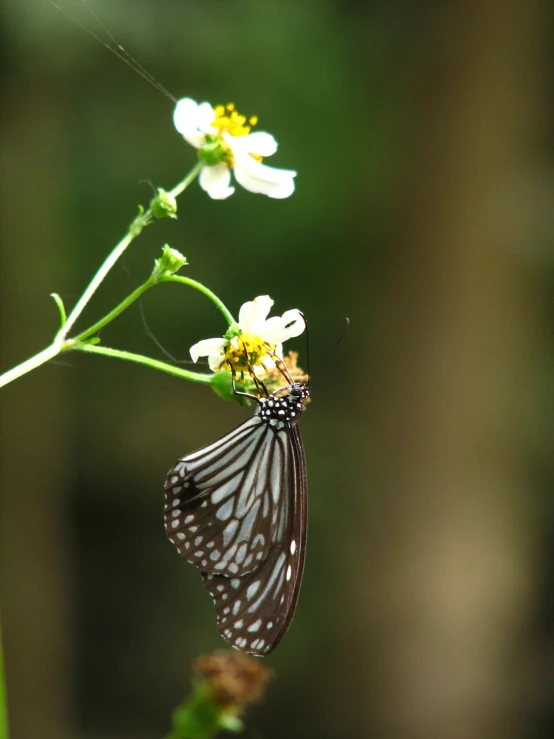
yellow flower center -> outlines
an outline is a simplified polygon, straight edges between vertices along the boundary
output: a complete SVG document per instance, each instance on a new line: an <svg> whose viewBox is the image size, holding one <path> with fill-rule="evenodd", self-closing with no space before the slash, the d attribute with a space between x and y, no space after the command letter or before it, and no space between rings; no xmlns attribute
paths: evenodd
<svg viewBox="0 0 554 739"><path fill-rule="evenodd" d="M254 335L242 334L231 339L227 348L224 361L221 366L235 373L247 372L251 368L257 365L263 365L263 361L265 357L270 357L275 351L276 347L263 340L261 337Z"/></svg>
<svg viewBox="0 0 554 739"><path fill-rule="evenodd" d="M232 102L225 105L217 105L214 110L215 114L215 118L211 125L218 130L220 134L226 132L235 137L244 136L249 134L252 127L255 126L258 120L257 116L252 116L247 120L246 116L239 114Z"/></svg>

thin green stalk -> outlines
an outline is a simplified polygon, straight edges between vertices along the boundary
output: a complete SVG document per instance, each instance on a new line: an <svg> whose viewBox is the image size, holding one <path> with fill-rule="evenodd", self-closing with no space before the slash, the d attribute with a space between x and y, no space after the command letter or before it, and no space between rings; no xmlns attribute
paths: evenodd
<svg viewBox="0 0 554 739"><path fill-rule="evenodd" d="M213 292L197 281L177 275L168 275L163 277L162 277L160 281L181 283L192 287L198 290L210 299L218 308L223 315L230 326L234 325L236 322L231 313L224 304Z"/></svg>
<svg viewBox="0 0 554 739"><path fill-rule="evenodd" d="M0 375L0 388L45 363L56 356L63 351L64 341L54 341L51 345L24 362Z"/></svg>
<svg viewBox="0 0 554 739"><path fill-rule="evenodd" d="M69 331L108 273L121 256L132 241L140 234L144 227L150 223L153 217L152 209L148 208L145 212L139 215L132 223L127 233L115 247L98 270L73 309L56 337L58 340L66 338ZM175 187L170 191L170 195L175 197L183 191L198 175L203 165L199 161L185 178Z"/></svg>
<svg viewBox="0 0 554 739"><path fill-rule="evenodd" d="M99 345L84 344L80 345L75 345L73 349L85 352L107 356L130 361L163 371L169 374L198 383L207 384L211 384L214 376L182 369L167 363L156 360L146 356L110 348Z"/></svg>
<svg viewBox="0 0 554 739"><path fill-rule="evenodd" d="M82 342L96 334L100 330L117 317L127 308L133 303L148 289L156 284L151 276L144 284L140 286L111 311L90 327L74 338L74 342Z"/></svg>
<svg viewBox="0 0 554 739"><path fill-rule="evenodd" d="M121 241L116 246L108 256L95 275L69 315L66 322L59 332L56 338L65 339L69 331L88 303L108 273L135 237L134 233L129 231ZM149 212L147 211L140 217L142 218Z"/></svg>
<svg viewBox="0 0 554 739"><path fill-rule="evenodd" d="M169 195L175 198L179 196L194 180L199 174L205 163L199 160L195 166L183 180L175 186L172 190L168 192Z"/></svg>

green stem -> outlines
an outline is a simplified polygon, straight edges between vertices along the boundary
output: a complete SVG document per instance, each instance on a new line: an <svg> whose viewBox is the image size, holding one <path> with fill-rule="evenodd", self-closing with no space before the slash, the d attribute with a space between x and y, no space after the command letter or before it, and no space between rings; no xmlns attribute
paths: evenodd
<svg viewBox="0 0 554 739"><path fill-rule="evenodd" d="M8 739L9 732L8 723L7 699L6 690L6 686L4 670L3 649L3 645L1 624L0 620L0 739Z"/></svg>
<svg viewBox="0 0 554 739"><path fill-rule="evenodd" d="M73 309L69 315L64 325L58 333L56 340L65 340L70 329L78 318L108 273L124 252L129 245L151 221L153 217L152 209L149 207L146 211L138 216L132 223L127 233L115 247L98 270ZM176 197L196 178L204 164L198 162L195 166L181 182L170 191L170 195Z"/></svg>
<svg viewBox="0 0 554 739"><path fill-rule="evenodd" d="M133 303L147 290L156 284L163 282L174 282L184 284L197 290L209 298L216 305L231 326L235 323L233 316L220 299L209 289L195 280L175 275L152 275L149 279L118 304L115 308L87 329L72 339L57 338L51 345L26 361L8 371L0 376L0 387L5 385L45 363L62 352L70 350L79 350L99 353L141 363L192 381L210 383L213 376L179 369L166 363L157 361L144 356L103 347L84 345L85 341L93 336L118 316Z"/></svg>
<svg viewBox="0 0 554 739"><path fill-rule="evenodd" d="M144 284L140 286L111 311L98 321L73 339L77 342L82 342L94 335L100 330L117 317L127 308L141 296L144 292L155 284L154 278L150 277Z"/></svg>
<svg viewBox="0 0 554 739"><path fill-rule="evenodd" d="M163 371L169 374L198 383L207 384L211 384L214 376L182 369L167 363L156 360L146 356L110 348L104 346L87 344L82 344L71 347L75 350L117 358L130 361Z"/></svg>
<svg viewBox="0 0 554 739"><path fill-rule="evenodd" d="M54 341L51 345L19 365L0 375L0 388L45 363L63 351L64 345L64 341Z"/></svg>
<svg viewBox="0 0 554 739"><path fill-rule="evenodd" d="M121 241L116 246L108 256L95 275L69 315L66 322L56 337L63 339L67 336L68 332L82 312L108 273L135 237L133 232L129 231ZM140 218L144 218L148 212L147 210Z"/></svg>
<svg viewBox="0 0 554 739"><path fill-rule="evenodd" d="M195 288L209 298L216 305L223 315L230 327L235 324L235 320L230 312L224 304L213 292L197 281L177 275L168 275L161 278L160 281L181 283Z"/></svg>
<svg viewBox="0 0 554 739"><path fill-rule="evenodd" d="M198 161L197 163L185 178L172 189L168 194L173 197L178 197L194 180L198 176L204 165L203 161Z"/></svg>

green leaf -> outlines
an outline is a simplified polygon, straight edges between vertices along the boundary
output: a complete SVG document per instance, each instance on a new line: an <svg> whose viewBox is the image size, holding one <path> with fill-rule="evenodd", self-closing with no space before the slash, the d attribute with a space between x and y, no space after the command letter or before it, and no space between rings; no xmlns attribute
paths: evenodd
<svg viewBox="0 0 554 739"><path fill-rule="evenodd" d="M62 300L59 294L55 293L51 293L50 295L54 300L58 308L60 316L60 329L64 328L67 318L66 311Z"/></svg>

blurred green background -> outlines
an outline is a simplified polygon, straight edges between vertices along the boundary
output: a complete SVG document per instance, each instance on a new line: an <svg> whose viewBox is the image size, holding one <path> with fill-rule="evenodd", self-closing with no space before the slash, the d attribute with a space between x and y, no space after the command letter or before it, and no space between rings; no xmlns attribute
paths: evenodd
<svg viewBox="0 0 554 739"><path fill-rule="evenodd" d="M277 672L266 701L250 712L245 736L254 738L485 739L552 736L554 729L554 512L553 508L554 312L554 101L552 4L535 0L434 3L345 0L89 0L118 41L174 95L235 104L276 136L281 148L270 164L298 169L297 192L287 201L274 201L240 190L226 202L210 201L195 184L180 198L178 222L158 222L137 240L97 295L80 324L84 329L143 280L165 241L188 256L187 274L209 285L235 313L244 301L268 292L278 313L297 306L309 317L314 399L302 422L311 485L307 567L297 614L287 638L265 662ZM196 571L177 557L162 528L164 474L178 457L216 438L249 414L205 389L135 365L92 356L66 355L2 390L1 591L13 737L150 739L168 731L170 712L188 690L191 659L221 645L211 603ZM2 365L6 369L46 346L57 327L58 315L49 293L57 290L70 307L154 186L172 187L193 164L195 154L172 129L170 102L44 0L22 0L2 3L3 112ZM222 320L205 297L169 284L151 291L141 303L149 329L172 355L185 360L193 342L222 332ZM163 358L136 307L101 334L104 344ZM78 0L62 4L72 16L102 33ZM352 326L337 352L329 356L347 315ZM304 339L292 342L305 366Z"/></svg>

